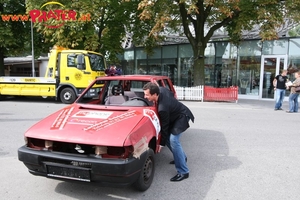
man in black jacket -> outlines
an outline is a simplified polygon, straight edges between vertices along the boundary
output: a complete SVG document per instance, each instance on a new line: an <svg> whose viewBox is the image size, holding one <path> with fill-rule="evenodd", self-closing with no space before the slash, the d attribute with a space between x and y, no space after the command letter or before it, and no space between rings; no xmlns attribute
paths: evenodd
<svg viewBox="0 0 300 200"><path fill-rule="evenodd" d="M160 87L159 88L157 84L149 82L143 86L144 93L144 97L150 101L154 102L156 104L160 120L161 128L161 138L160 145L163 146L167 145L173 154L174 160L169 163L173 164L174 162L177 171L177 175L170 179L170 181L180 181L189 177L189 170L186 162L187 158L180 143L180 138L181 134L189 127L189 122L190 118L194 123L194 117L191 111L183 104L176 99L171 91L166 88Z"/></svg>

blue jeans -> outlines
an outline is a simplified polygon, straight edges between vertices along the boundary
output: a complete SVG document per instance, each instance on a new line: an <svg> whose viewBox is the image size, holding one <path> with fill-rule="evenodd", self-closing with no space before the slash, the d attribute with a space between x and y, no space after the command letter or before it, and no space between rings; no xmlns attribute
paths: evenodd
<svg viewBox="0 0 300 200"><path fill-rule="evenodd" d="M173 154L175 165L176 171L177 169L178 174L184 174L189 173L189 170L187 166L186 159L186 155L180 143L180 137L182 133L176 135L170 134L169 140L165 142L167 143L166 144Z"/></svg>
<svg viewBox="0 0 300 200"><path fill-rule="evenodd" d="M292 112L298 112L298 98L299 94L297 93L292 94L292 92L289 96L289 111Z"/></svg>
<svg viewBox="0 0 300 200"><path fill-rule="evenodd" d="M284 89L276 89L276 98L275 109L277 109L281 108L282 104L285 94L286 90Z"/></svg>

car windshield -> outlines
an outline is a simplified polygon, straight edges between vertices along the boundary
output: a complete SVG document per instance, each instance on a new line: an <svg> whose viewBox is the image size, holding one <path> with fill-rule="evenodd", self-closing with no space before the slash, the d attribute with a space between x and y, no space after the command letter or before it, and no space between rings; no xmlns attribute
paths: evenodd
<svg viewBox="0 0 300 200"><path fill-rule="evenodd" d="M105 61L103 56L95 54L90 54L92 53L88 54L90 63L91 65L91 69L94 71L104 71L105 69Z"/></svg>
<svg viewBox="0 0 300 200"><path fill-rule="evenodd" d="M153 103L144 98L144 93L142 88L148 81L124 80L99 80L94 82L94 83L90 89L86 90L84 94L77 100L77 103L86 104L91 104L111 106L149 106L153 104Z"/></svg>

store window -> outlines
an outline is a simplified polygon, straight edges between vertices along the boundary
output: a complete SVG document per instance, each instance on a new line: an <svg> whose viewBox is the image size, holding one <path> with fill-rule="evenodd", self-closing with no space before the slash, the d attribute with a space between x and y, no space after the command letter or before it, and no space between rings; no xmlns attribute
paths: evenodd
<svg viewBox="0 0 300 200"><path fill-rule="evenodd" d="M134 58L134 50L128 50L124 52L124 58L122 59L123 63L122 61L122 66L123 74L135 74L136 69L135 71Z"/></svg>
<svg viewBox="0 0 300 200"><path fill-rule="evenodd" d="M149 70L148 74L153 75L163 75L162 71L161 58L161 48L154 48L153 51L153 53L148 56L148 70Z"/></svg>
<svg viewBox="0 0 300 200"><path fill-rule="evenodd" d="M178 85L183 86L187 86L189 87L193 85L192 74L194 58L193 57L193 52L192 48L190 44L183 44L178 46L179 49L178 54L178 64L179 62L178 71Z"/></svg>
<svg viewBox="0 0 300 200"><path fill-rule="evenodd" d="M288 52L289 52L288 63L288 70L291 74L294 71L300 70L300 38L296 38L298 39L290 39L289 43L289 47ZM290 78L291 80L293 76L291 76Z"/></svg>
<svg viewBox="0 0 300 200"><path fill-rule="evenodd" d="M169 77L174 85L178 85L178 78L179 80L178 73L178 69L177 49L177 45L174 45L170 46L163 46L162 49L162 75L165 75Z"/></svg>
<svg viewBox="0 0 300 200"><path fill-rule="evenodd" d="M222 65L223 75L222 77L224 81L224 87L229 87L238 85L237 84L237 65L236 61L237 55L237 46L234 45L229 43L227 46L225 51L222 57Z"/></svg>
<svg viewBox="0 0 300 200"><path fill-rule="evenodd" d="M209 43L205 51L205 85L216 87L230 87L236 85L236 63L237 51L237 47L233 45L227 41L219 41L217 42Z"/></svg>
<svg viewBox="0 0 300 200"><path fill-rule="evenodd" d="M259 94L260 73L261 65L261 41L255 40L251 41L242 41L239 47L239 53L237 71L237 84L239 87L239 94L242 94L258 96Z"/></svg>
<svg viewBox="0 0 300 200"><path fill-rule="evenodd" d="M206 48L205 51L205 85L214 86L215 88L216 84L217 73L215 62L215 44L213 43L209 43Z"/></svg>
<svg viewBox="0 0 300 200"><path fill-rule="evenodd" d="M162 58L177 58L177 45L174 45L170 46L163 46L162 49Z"/></svg>
<svg viewBox="0 0 300 200"><path fill-rule="evenodd" d="M148 74L147 60L147 56L146 52L142 49L136 49L136 65L134 66L137 66L136 70L136 74Z"/></svg>
<svg viewBox="0 0 300 200"><path fill-rule="evenodd" d="M287 39L280 39L282 40L278 40L264 41L262 47L262 54L265 55L286 55L288 52L288 43Z"/></svg>

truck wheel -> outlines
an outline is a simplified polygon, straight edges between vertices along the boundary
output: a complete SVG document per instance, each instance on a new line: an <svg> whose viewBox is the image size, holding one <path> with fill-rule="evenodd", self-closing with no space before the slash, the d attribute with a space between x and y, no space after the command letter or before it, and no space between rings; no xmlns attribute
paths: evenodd
<svg viewBox="0 0 300 200"><path fill-rule="evenodd" d="M140 173L139 177L135 183L133 185L136 189L140 191L144 191L148 189L151 185L153 180L155 170L154 153L152 149L149 149L148 152L147 158L146 158L143 166Z"/></svg>
<svg viewBox="0 0 300 200"><path fill-rule="evenodd" d="M60 93L60 99L62 103L69 104L73 103L76 99L76 96L74 90L71 88L64 88Z"/></svg>

